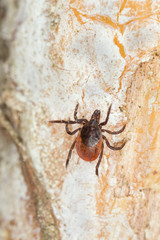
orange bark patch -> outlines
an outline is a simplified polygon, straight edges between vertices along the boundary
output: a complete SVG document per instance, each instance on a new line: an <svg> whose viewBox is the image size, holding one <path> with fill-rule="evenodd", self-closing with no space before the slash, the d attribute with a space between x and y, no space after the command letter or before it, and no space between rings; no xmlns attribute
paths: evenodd
<svg viewBox="0 0 160 240"><path fill-rule="evenodd" d="M119 49L120 55L121 53L122 58L125 58L126 56L124 49L124 46L119 42L117 34L117 32L114 37L114 42L117 46Z"/></svg>

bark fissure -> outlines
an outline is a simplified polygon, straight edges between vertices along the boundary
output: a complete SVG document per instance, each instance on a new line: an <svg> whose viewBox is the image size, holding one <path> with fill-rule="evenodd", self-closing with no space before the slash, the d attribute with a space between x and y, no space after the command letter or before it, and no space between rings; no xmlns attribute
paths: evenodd
<svg viewBox="0 0 160 240"><path fill-rule="evenodd" d="M7 135L9 135L12 140L16 145L19 153L20 155L20 162L21 168L25 181L27 185L31 200L30 199L30 203L32 210L32 214L35 213L36 219L38 221L41 231L41 239L48 240L59 239L57 240L61 239L56 218L54 215L53 210L50 203L50 198L44 187L39 180L35 170L33 168L31 164L31 160L26 151L23 143L20 136L19 136L10 123L6 118L4 113L3 112L1 108L0 111L0 127L6 131Z"/></svg>

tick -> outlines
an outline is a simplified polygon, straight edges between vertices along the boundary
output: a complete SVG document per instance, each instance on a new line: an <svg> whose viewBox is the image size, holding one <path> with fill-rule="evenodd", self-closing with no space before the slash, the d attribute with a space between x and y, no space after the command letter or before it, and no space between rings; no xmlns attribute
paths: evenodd
<svg viewBox="0 0 160 240"><path fill-rule="evenodd" d="M111 146L109 142L106 137L102 133L106 133L110 134L115 135L119 134L124 131L124 130L126 126L125 124L119 131L112 131L104 129L103 128L108 122L110 113L111 111L112 103L109 107L106 118L104 122L99 123L100 117L100 110L95 110L92 115L90 120L88 121L87 119L83 118L77 118L77 112L79 104L77 104L75 108L74 115L74 121L70 120L66 121L67 120L53 120L48 122L51 123L61 123L66 124L66 131L69 135L73 135L78 132L78 134L76 138L72 144L70 149L68 155L66 162L66 166L67 168L74 147L76 147L76 150L80 158L86 161L91 161L89 162L96 160L99 155L99 159L96 166L96 174L98 177L98 169L102 159L104 147L104 140L107 146L107 147L111 149L112 150L121 150L125 145L126 141L119 147ZM72 132L68 129L70 124L82 124L82 127L78 128Z"/></svg>

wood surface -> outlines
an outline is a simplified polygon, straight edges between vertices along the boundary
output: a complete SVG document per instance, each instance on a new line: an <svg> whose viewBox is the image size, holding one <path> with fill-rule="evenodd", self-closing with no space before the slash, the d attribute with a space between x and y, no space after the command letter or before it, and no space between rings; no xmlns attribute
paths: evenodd
<svg viewBox="0 0 160 240"><path fill-rule="evenodd" d="M160 2L156 0L133 1L129 0L90 0L56 0L23 0L19 1L7 0L1 0L0 5L0 239L5 240L141 240L160 240L160 234L160 62ZM112 102L112 107L109 122L105 128L116 132L126 124L125 131L115 136L104 133L111 144L116 147L126 141L125 147L119 151L113 151L105 145L103 158L99 170L99 178L95 173L97 160L90 162L82 161L74 149L67 170L65 164L69 149L77 135L73 136L68 135L65 130L65 124L50 124L49 120L74 120L73 112L77 103L79 103L78 118L90 119L95 109L99 109L101 113L100 121L104 121L109 107ZM69 126L70 132L80 126Z"/></svg>

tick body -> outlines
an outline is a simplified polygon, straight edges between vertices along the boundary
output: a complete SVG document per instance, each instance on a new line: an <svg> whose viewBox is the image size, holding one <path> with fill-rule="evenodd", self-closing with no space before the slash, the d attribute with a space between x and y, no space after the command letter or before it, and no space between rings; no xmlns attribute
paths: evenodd
<svg viewBox="0 0 160 240"><path fill-rule="evenodd" d="M66 131L69 135L73 135L78 132L79 132L76 138L72 144L66 161L66 167L68 166L69 160L70 160L73 148L75 147L78 155L82 159L86 161L92 161L96 160L99 155L99 159L96 166L96 175L98 175L98 170L103 154L104 145L104 141L109 148L113 150L121 150L124 146L126 142L125 142L119 147L117 147L111 146L109 142L106 137L101 133L106 132L109 134L115 135L120 133L124 131L125 127L125 125L118 131L111 132L110 130L102 129L102 126L106 125L109 119L112 104L110 107L109 107L105 121L101 123L99 123L100 117L100 112L99 110L95 110L91 117L92 118L88 121L89 120L83 118L78 120L77 115L78 105L77 103L74 113L74 121L58 120L48 121L51 123L62 123L66 124ZM77 129L72 132L69 130L68 125L71 124L82 124L82 127Z"/></svg>

